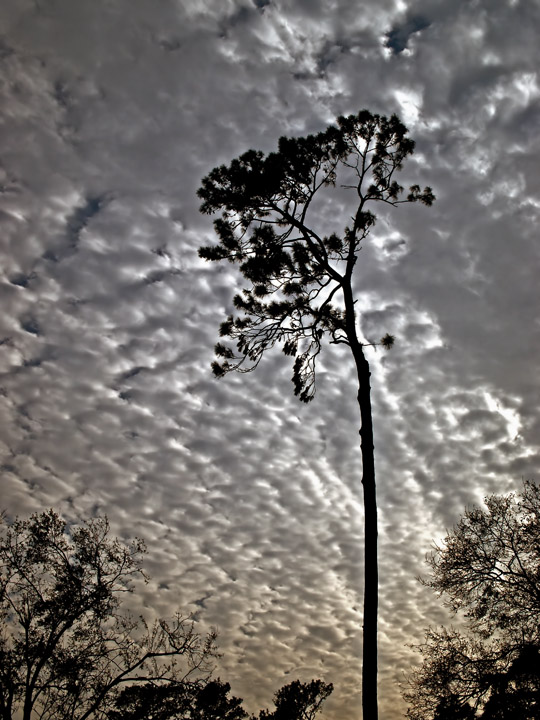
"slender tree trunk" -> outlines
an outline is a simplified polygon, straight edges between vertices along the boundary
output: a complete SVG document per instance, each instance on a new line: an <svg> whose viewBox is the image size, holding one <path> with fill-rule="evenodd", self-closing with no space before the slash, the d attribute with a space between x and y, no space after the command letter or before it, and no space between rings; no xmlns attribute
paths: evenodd
<svg viewBox="0 0 540 720"><path fill-rule="evenodd" d="M361 427L360 431L362 464L362 476L364 511L364 597L363 620L362 683L362 720L378 720L378 700L377 687L378 665L377 630L378 618L378 552L377 548L378 532L372 413L371 405L370 368L357 334L353 295L350 280L355 259L350 262L347 278L342 287L345 305L346 331L348 340L355 362L358 380L358 402L360 411Z"/></svg>
<svg viewBox="0 0 540 720"><path fill-rule="evenodd" d="M25 682L24 696L23 711L22 716L23 720L31 720L31 716L33 707L32 696L33 698L33 686L31 678L31 674L28 660L28 650L29 649L25 648L27 656L27 668Z"/></svg>
<svg viewBox="0 0 540 720"><path fill-rule="evenodd" d="M27 694L25 698L25 701L23 707L23 720L31 720L31 715L33 704L32 706L31 700L29 695Z"/></svg>
<svg viewBox="0 0 540 720"><path fill-rule="evenodd" d="M360 436L361 440L363 497L365 514L364 523L364 592L363 625L362 690L363 720L377 720L378 716L377 684L378 664L377 629L378 617L378 553L377 549L378 531L373 432L371 401L370 374L369 364L360 345L355 355L359 383L358 398L361 420Z"/></svg>

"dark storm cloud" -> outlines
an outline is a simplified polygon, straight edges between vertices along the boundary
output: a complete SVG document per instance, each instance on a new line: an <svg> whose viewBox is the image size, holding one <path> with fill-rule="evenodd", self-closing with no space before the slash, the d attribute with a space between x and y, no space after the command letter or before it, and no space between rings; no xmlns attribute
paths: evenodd
<svg viewBox="0 0 540 720"><path fill-rule="evenodd" d="M354 373L344 348L328 347L321 357L317 400L306 408L292 397L290 361L278 352L266 356L255 374L213 381L209 367L220 321L229 313L241 280L231 266L206 266L196 257L197 246L214 241L211 220L199 215L195 192L204 173L251 147L273 150L280 135L320 131L338 115L365 108L404 116L418 149L399 181L432 184L439 199L434 207L383 212L358 264L359 320L366 340L394 333L398 344L390 354L371 350L381 522L381 720L401 716L398 682L415 658L408 645L422 638L422 627L442 621L445 612L415 580L432 539L441 537L463 510L489 492L516 489L521 476L538 477L538 375L532 359L539 356L537 299L539 184L537 126L540 93L535 62L539 9L532 3L409 3L398 12L393 2L352 3L280 2L161 3L158 11L144 3L39 2L12 0L2 5L0 195L2 234L0 345L0 412L3 497L10 517L53 505L73 518L108 513L115 533L146 538L152 583L137 594L151 610L164 616L179 604L204 626L219 625L223 657L219 670L254 711L270 704L274 690L295 678L323 677L337 686L326 716L339 719L358 715L363 529ZM340 232L350 213L348 191L340 189L321 208L320 227Z"/></svg>

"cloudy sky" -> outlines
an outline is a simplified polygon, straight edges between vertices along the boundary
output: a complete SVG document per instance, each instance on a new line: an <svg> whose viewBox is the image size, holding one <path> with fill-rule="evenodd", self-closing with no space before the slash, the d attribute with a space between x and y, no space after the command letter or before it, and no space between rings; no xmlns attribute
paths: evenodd
<svg viewBox="0 0 540 720"><path fill-rule="evenodd" d="M438 201L431 209L409 205L382 215L361 254L357 276L361 332L367 341L391 331L397 342L390 354L367 350L372 365L376 456L380 511L380 720L397 720L403 713L398 684L416 660L410 644L421 640L423 628L445 618L435 598L415 580L433 538L441 538L465 508L490 493L519 490L522 478L539 479L539 354L540 87L538 78L540 5L536 0L367 0L361 4L348 0L3 0L0 6L0 298L1 504L11 517L54 507L74 520L107 513L115 535L145 538L152 581L138 596L150 612L166 615L178 607L197 616L201 628L218 625L223 656L218 671L253 712L270 705L273 692L290 680L320 677L336 686L324 713L329 720L359 717L363 524L354 371L344 350L325 348L315 402L303 407L292 394L290 361L278 352L268 355L255 373L214 381L209 368L218 327L240 285L233 268L200 262L196 248L214 241L211 218L199 214L196 190L206 172L251 147L272 151L279 137L321 131L338 116L362 109L402 116L418 146L401 179L433 186ZM335 230L340 233L348 218L335 216Z"/></svg>

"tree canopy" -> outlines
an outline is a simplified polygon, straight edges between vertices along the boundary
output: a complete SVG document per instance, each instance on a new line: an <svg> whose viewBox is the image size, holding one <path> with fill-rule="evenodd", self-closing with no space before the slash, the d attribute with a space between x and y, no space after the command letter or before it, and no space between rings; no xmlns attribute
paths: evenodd
<svg viewBox="0 0 540 720"><path fill-rule="evenodd" d="M220 342L214 348L219 359L213 363L214 373L219 376L232 370L247 372L259 363L265 350L279 343L285 354L294 357L293 380L295 393L304 402L311 401L315 392L315 363L324 334L333 342L353 345L357 342L354 318L344 305L343 293L348 294L359 247L377 220L369 206L378 203L395 206L416 201L430 206L435 198L430 187L411 185L405 196L396 176L406 158L414 152L414 141L407 137L407 129L395 114L388 118L364 110L357 115L338 118L337 125L315 135L293 138L281 137L278 150L265 156L261 151L249 150L226 166L217 167L204 178L198 194L203 201L200 211L210 214L221 211L221 216L213 222L220 244L200 248L200 256L208 260L227 260L238 265L248 285L233 298L238 315L231 314L221 325L220 335L236 341L236 350ZM325 235L316 229L321 222L316 209L317 196L326 187L336 187L339 181L355 192L350 218L338 220L336 231ZM393 340L387 334L381 344L389 347Z"/></svg>
<svg viewBox="0 0 540 720"><path fill-rule="evenodd" d="M428 558L432 575L424 582L434 589L451 611L462 615L467 623L465 632L452 628L430 629L420 650L424 663L411 677L405 696L410 704L408 715L412 720L441 720L445 718L480 718L488 720L519 718L525 720L540 718L540 487L527 481L521 493L504 496L493 495L486 499L486 507L469 509L456 526Z"/></svg>
<svg viewBox="0 0 540 720"><path fill-rule="evenodd" d="M184 682L165 685L150 683L129 686L124 689L116 700L114 709L108 713L107 720L243 720L249 716L242 706L242 699L229 695L231 689L229 683L224 683L217 679L211 679L206 682Z"/></svg>
<svg viewBox="0 0 540 720"><path fill-rule="evenodd" d="M275 711L262 710L259 716L259 720L313 720L320 710L323 703L333 691L333 685L324 683L320 680L314 680L309 683L302 683L297 680L281 688L274 696Z"/></svg>

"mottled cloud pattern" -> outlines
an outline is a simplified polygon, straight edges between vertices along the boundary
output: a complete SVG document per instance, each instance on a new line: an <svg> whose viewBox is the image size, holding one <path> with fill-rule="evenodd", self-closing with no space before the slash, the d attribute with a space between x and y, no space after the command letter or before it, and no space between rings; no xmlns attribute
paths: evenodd
<svg viewBox="0 0 540 720"><path fill-rule="evenodd" d="M53 506L74 520L106 513L116 535L145 538L152 581L134 599L161 616L180 606L204 627L218 625L223 656L218 670L252 711L270 705L273 692L291 679L320 677L336 686L325 713L330 720L359 716L363 525L354 376L346 352L329 346L321 359L317 399L305 408L293 398L289 360L277 352L266 356L255 374L214 381L209 370L217 329L242 281L231 266L208 266L197 258L197 247L213 242L212 220L199 214L196 190L204 174L252 146L269 152L281 136L322 130L338 115L361 110L401 114L418 146L403 174L403 183L431 184L438 198L432 210L412 206L382 213L357 265L359 323L366 342L389 332L397 337L391 353L371 352L380 510L381 638L381 720L397 720L403 713L398 684L416 659L409 645L422 638L422 628L445 618L434 597L416 582L432 539L441 538L465 508L489 493L517 490L522 478L538 478L538 270L540 90L537 71L538 4L518 0L432 3L371 0L361 6L348 0L236 0L145 3L141 1L6 0L0 8L0 203L1 243L0 388L2 504L10 518ZM340 231L347 222L348 192L340 190L320 225Z"/></svg>

